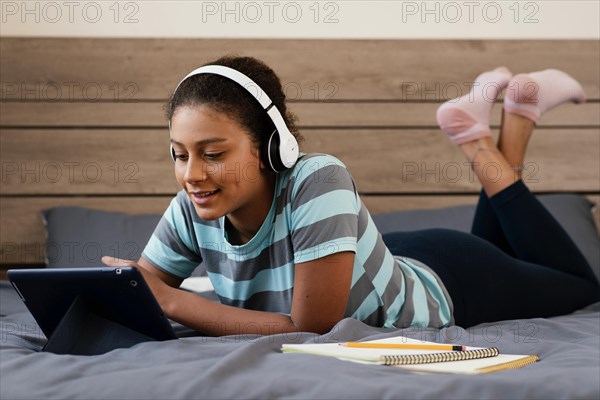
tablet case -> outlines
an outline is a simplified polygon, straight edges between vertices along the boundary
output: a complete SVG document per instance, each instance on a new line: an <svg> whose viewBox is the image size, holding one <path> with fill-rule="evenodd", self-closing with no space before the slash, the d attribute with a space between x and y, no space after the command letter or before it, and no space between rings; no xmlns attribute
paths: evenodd
<svg viewBox="0 0 600 400"><path fill-rule="evenodd" d="M31 269L8 270L7 274L12 284L48 339L43 351L61 354L88 355L102 354L117 348L126 348L138 343L154 340L168 340L177 338L170 324L139 271L133 267L111 268Z"/></svg>

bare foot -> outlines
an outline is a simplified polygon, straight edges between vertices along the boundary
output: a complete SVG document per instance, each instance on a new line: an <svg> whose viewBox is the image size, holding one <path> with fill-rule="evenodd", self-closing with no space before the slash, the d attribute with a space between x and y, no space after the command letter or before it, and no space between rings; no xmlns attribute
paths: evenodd
<svg viewBox="0 0 600 400"><path fill-rule="evenodd" d="M585 94L580 84L569 75L559 70L548 69L541 71L516 75L509 81L504 101L501 130L498 143L498 147L515 172L516 176L520 178L524 167L524 159L528 143L535 126L543 114L553 108L566 102L580 103L586 100Z"/></svg>
<svg viewBox="0 0 600 400"><path fill-rule="evenodd" d="M503 110L502 123L498 143L498 148L508 162L515 174L516 178L521 178L524 165L524 160L527 147L535 125L531 119L515 114Z"/></svg>

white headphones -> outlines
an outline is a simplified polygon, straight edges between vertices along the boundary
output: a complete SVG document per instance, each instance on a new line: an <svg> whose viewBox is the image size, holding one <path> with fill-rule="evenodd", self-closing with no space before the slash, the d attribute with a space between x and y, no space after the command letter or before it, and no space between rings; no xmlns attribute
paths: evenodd
<svg viewBox="0 0 600 400"><path fill-rule="evenodd" d="M275 129L270 136L267 144L267 148L262 151L266 153L264 159L269 165L273 171L280 172L293 166L297 160L299 153L299 149L298 142L287 127L281 114L266 93L254 81L244 74L234 69L228 67L217 65L208 65L196 69L191 72L182 79L174 90L173 96L181 84L187 79L193 76L203 74L216 74L233 80L245 89L259 102L274 124ZM172 159L175 160L175 153L171 143L170 150ZM169 130L171 133L171 124L169 120Z"/></svg>

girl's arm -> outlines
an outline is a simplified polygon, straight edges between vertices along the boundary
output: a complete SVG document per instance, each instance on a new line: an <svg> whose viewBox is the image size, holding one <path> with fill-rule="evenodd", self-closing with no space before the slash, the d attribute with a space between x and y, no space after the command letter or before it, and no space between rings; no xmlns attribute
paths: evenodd
<svg viewBox="0 0 600 400"><path fill-rule="evenodd" d="M171 319L205 334L216 336L239 334L255 335L265 335L301 331L324 333L329 332L335 324L343 318L349 296L355 253L347 251L334 254L308 262L295 264L295 273L291 315L269 312L250 310L216 303L177 288L182 281L166 274L141 257L138 263L106 257L102 258L104 263L111 266L133 266L139 268L166 315Z"/></svg>

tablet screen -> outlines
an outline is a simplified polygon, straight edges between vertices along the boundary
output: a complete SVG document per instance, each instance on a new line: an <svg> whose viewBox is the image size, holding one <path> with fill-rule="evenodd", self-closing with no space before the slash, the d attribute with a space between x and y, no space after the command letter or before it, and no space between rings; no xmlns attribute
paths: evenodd
<svg viewBox="0 0 600 400"><path fill-rule="evenodd" d="M169 322L139 271L132 267L97 267L99 268L13 269L7 272L9 279L46 336L51 339L58 327L62 327L64 337L65 327L72 334L74 323L73 315L78 320L89 314L94 315L96 328L100 320L107 320L125 327L129 330L142 334L150 340L168 340L177 338Z"/></svg>

